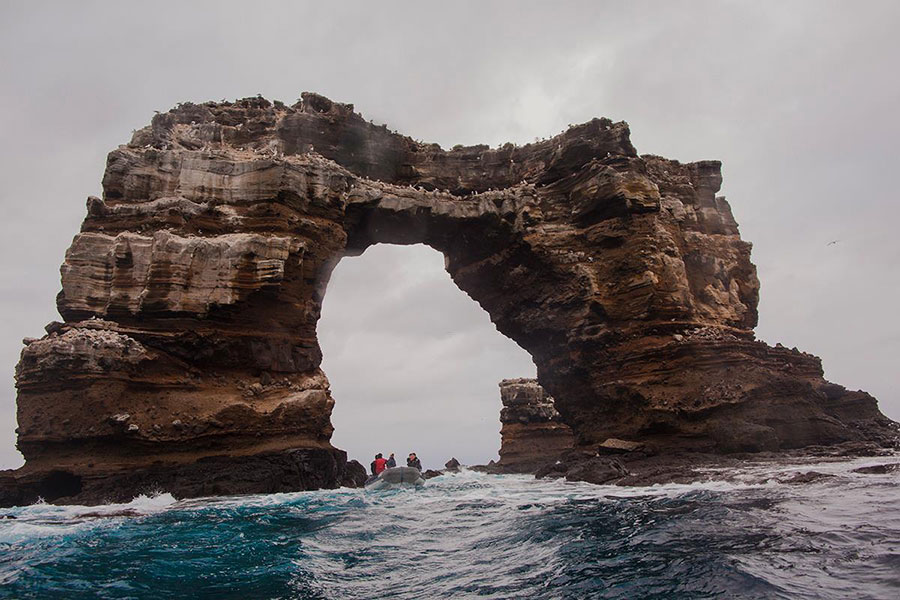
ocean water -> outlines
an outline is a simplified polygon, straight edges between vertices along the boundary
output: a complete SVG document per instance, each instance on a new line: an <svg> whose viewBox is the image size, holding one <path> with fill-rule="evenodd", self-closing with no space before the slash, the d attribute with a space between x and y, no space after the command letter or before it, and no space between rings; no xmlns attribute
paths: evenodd
<svg viewBox="0 0 900 600"><path fill-rule="evenodd" d="M0 598L362 599L475 598L811 598L900 599L900 472L879 475L853 473L857 467L900 461L897 456L832 463L751 467L736 481L724 482L725 472L710 471L708 483L627 488L537 480L526 476L492 476L467 471L430 480L425 488L384 491L342 490L177 501L169 495L98 507L38 505L0 510L16 519L0 520ZM788 475L812 470L834 476L807 484L778 483Z"/></svg>

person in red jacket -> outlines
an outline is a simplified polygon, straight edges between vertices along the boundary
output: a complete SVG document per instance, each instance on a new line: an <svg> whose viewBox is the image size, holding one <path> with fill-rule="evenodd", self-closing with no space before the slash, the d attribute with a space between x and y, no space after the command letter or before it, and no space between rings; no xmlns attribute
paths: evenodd
<svg viewBox="0 0 900 600"><path fill-rule="evenodd" d="M372 475L376 476L386 469L387 460L383 458L382 452L375 455L375 460L371 463L370 467L372 472Z"/></svg>

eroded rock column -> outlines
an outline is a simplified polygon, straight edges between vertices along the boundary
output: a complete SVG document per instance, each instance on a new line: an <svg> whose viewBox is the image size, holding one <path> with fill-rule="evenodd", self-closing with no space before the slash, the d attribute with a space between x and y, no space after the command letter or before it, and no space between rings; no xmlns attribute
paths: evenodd
<svg viewBox="0 0 900 600"><path fill-rule="evenodd" d="M509 471L529 472L553 459L565 450L572 448L574 440L571 429L560 420L560 416L554 405L554 400L545 391L535 379L508 379L500 382L500 394L503 407L500 414L501 430L500 466Z"/></svg>

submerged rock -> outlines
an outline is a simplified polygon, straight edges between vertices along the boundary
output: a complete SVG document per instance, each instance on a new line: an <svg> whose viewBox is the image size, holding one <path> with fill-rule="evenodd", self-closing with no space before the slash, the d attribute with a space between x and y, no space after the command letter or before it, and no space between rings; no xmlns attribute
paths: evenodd
<svg viewBox="0 0 900 600"><path fill-rule="evenodd" d="M834 475L813 471L808 471L810 472L798 473L793 475L779 480L781 483L794 484L803 484L810 483L832 478L834 477Z"/></svg>
<svg viewBox="0 0 900 600"><path fill-rule="evenodd" d="M585 461L578 462L568 468L565 475L566 481L581 481L596 484L604 484L617 480L629 474L622 463L614 459L604 459L598 457Z"/></svg>
<svg viewBox="0 0 900 600"><path fill-rule="evenodd" d="M867 474L885 474L900 471L900 463L889 463L887 464L882 464L858 468L853 471L854 473Z"/></svg>
<svg viewBox="0 0 900 600"><path fill-rule="evenodd" d="M546 464L538 469L535 474L536 478L564 478L568 481L581 481L596 484L604 484L616 481L628 475L628 471L620 460L614 458L597 456L588 452L575 450L564 453L558 460Z"/></svg>

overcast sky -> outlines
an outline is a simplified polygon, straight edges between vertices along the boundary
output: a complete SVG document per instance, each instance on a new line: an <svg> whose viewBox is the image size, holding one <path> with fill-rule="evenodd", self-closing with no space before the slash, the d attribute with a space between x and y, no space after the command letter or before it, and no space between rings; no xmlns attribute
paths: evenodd
<svg viewBox="0 0 900 600"><path fill-rule="evenodd" d="M60 263L85 214L85 197L99 194L106 154L152 117L180 102L262 95L291 103L306 89L352 104L366 117L412 136L444 145L533 141L599 115L629 122L637 151L683 160L720 159L725 163L723 192L731 202L744 239L751 241L762 284L758 337L821 355L828 379L875 394L887 415L900 419L900 241L896 177L900 142L900 2L698 2L425 2L233 2L4 2L0 6L0 199L3 209L0 237L0 468L22 464L14 448L15 398L12 376L24 336L40 336L46 323L55 319ZM325 300L320 335L336 402L334 443L364 461L375 451L420 452L427 466L438 466L453 454L464 462L487 461L499 447L499 379L534 373L529 355L495 331L486 314L451 283L439 254L425 247L379 246L338 265Z"/></svg>

